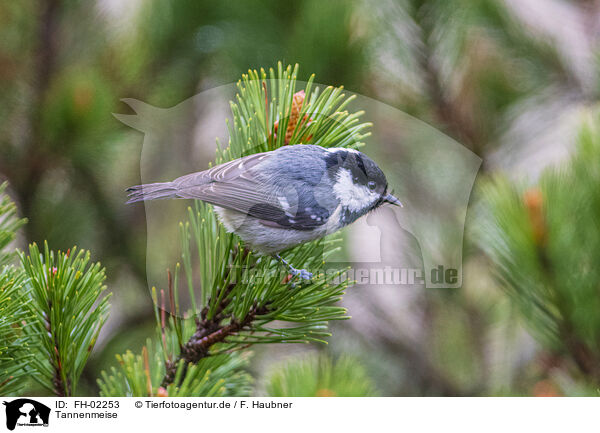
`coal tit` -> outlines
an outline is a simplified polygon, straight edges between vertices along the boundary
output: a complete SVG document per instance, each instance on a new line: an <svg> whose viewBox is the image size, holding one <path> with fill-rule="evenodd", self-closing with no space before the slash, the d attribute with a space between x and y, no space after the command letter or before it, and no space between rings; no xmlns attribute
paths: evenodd
<svg viewBox="0 0 600 433"><path fill-rule="evenodd" d="M134 186L128 189L130 203L141 201L170 198L197 199L213 204L220 219L228 231L237 234L250 248L259 253L272 255L287 266L292 274L305 279L313 278L308 271L295 269L279 256L279 252L303 243L321 238L342 228L385 203L402 206L401 202L389 192L385 175L375 162L363 153L353 149L341 148L326 148L315 145L298 144L279 148L268 152L253 154L216 166L205 171L185 175L172 181Z"/></svg>

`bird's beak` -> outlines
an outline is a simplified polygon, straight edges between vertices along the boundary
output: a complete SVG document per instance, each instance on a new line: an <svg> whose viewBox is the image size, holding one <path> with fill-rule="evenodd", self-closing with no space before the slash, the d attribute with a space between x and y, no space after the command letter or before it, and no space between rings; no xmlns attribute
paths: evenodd
<svg viewBox="0 0 600 433"><path fill-rule="evenodd" d="M397 198L391 194L388 193L384 198L384 202L387 203L389 203L398 206L403 207L403 205L398 198Z"/></svg>

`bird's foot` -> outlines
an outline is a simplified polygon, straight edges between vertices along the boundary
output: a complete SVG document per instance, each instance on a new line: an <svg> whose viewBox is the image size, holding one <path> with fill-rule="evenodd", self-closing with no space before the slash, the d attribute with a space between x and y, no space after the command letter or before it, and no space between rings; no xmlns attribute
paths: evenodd
<svg viewBox="0 0 600 433"><path fill-rule="evenodd" d="M313 276L313 274L304 269L296 269L292 267L290 267L290 272L291 272L293 276L299 276L301 279L306 280L311 280Z"/></svg>
<svg viewBox="0 0 600 433"><path fill-rule="evenodd" d="M285 260L282 258L277 254L273 256L280 262L287 267L292 277L299 277L303 280L311 280L313 276L313 274L304 269L297 269L295 268Z"/></svg>

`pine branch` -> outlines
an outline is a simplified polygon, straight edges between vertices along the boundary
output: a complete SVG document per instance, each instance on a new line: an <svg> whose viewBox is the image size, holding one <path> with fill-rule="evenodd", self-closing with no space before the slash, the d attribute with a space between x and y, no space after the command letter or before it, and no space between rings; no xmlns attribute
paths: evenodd
<svg viewBox="0 0 600 433"><path fill-rule="evenodd" d="M161 384L162 387L166 387L173 383L177 371L177 367L182 360L186 364L196 364L202 359L209 356L209 348L215 344L224 342L228 336L232 335L250 326L253 321L259 316L267 313L268 309L264 307L253 306L247 316L241 321L233 320L227 325L219 325L217 321L213 320L206 322L199 322L198 327L196 331L182 349L178 359L174 362L167 362L165 376Z"/></svg>
<svg viewBox="0 0 600 433"><path fill-rule="evenodd" d="M24 287L25 277L23 273L11 267L5 266L0 273L0 395L14 395L20 392L27 378L25 367L30 361L32 356L28 349L32 344L31 339L25 330L31 317L28 307L27 292Z"/></svg>
<svg viewBox="0 0 600 433"><path fill-rule="evenodd" d="M275 397L364 397L376 395L375 388L364 367L354 358L343 356L335 361L324 355L316 355L312 354L300 360L293 360L275 369L271 373L266 386L268 395Z"/></svg>
<svg viewBox="0 0 600 433"><path fill-rule="evenodd" d="M176 263L174 274L168 273L168 291L152 289L161 362L149 360L145 375L130 370L142 364L146 356L124 355L118 358L124 373L104 374L99 382L104 395L116 395L120 391L126 394L192 395L184 392L212 393L215 389L202 386L195 381L207 378L199 373L209 363L222 362L224 366L238 358L236 353L257 344L322 342L330 335L327 329L328 321L347 319L345 308L336 306L349 282L336 280L344 270L325 274L322 269L326 258L338 250L336 237L304 244L284 253L296 266L310 269L315 275L312 281L306 282L291 278L276 261L267 256L261 257L243 247L235 235L227 232L217 219L212 206L201 201L188 208L188 219L179 224L181 247L181 263ZM323 146L360 147L370 124L358 121L362 112L349 113L346 108L353 98L346 98L341 88L328 87L322 90L313 85L313 76L302 90L298 91L296 80L298 66L284 68L280 62L276 71L249 71L238 84L238 94L231 104L232 120L227 122L230 136L228 145L224 148L218 143L217 164L248 154L275 149L290 144L312 143ZM182 280L187 287L191 310L183 313L179 304L179 292ZM244 391L242 374L234 369L228 369L238 381L239 390ZM220 377L224 384L229 383L230 377ZM208 380L218 379L213 374Z"/></svg>
<svg viewBox="0 0 600 433"><path fill-rule="evenodd" d="M18 218L17 215L17 209L15 203L11 201L6 192L9 183L5 182L0 185L0 268L5 266L11 264L15 255L14 251L8 249L9 244L14 241L17 231L26 224L27 220Z"/></svg>
<svg viewBox="0 0 600 433"><path fill-rule="evenodd" d="M106 288L103 284L105 273L98 263L90 265L90 253L74 248L65 252L53 253L45 242L43 254L35 244L30 245L28 256L20 252L22 267L28 279L27 286L31 296L31 310L34 317L26 331L32 340L32 348L35 354L28 370L37 381L58 396L71 396L75 393L78 380L97 339L99 333L108 315L109 306L108 301L109 296L102 296Z"/></svg>
<svg viewBox="0 0 600 433"><path fill-rule="evenodd" d="M180 346L180 353L176 361L167 360L165 364L166 370L161 386L165 388L172 384L179 364L183 361L187 367L188 363L197 364L201 359L209 355L209 348L214 344L223 342L227 336L239 331L249 324L257 314L257 310L251 311L244 321L240 322L234 321L227 325L221 325L221 322L224 318L223 312L231 301L229 296L235 287L235 284L229 284L225 290L212 318L208 318L209 309L208 305L203 308L200 315L200 320L196 319L196 330L184 346ZM173 293L171 276L169 272L169 288L170 298L174 298L171 294ZM232 269L228 268L224 280L228 280ZM242 251L244 258L250 253L245 247ZM164 334L164 326L162 326L160 331ZM165 307L163 304L161 310L165 312Z"/></svg>
<svg viewBox="0 0 600 433"><path fill-rule="evenodd" d="M27 221L17 218L15 205L5 193L7 184L3 182L0 186L0 395L11 395L18 394L23 387L27 375L24 368L28 363L33 355L27 350L31 343L29 336L25 329L29 324L31 317L29 309L28 293L25 286L26 276L18 269L14 268L11 264L15 255L13 251L8 248L15 238L16 231Z"/></svg>
<svg viewBox="0 0 600 433"><path fill-rule="evenodd" d="M532 333L549 351L569 358L579 371L596 384L600 383L600 319L597 312L600 308L600 295L597 288L600 275L596 260L600 253L600 199L597 192L600 187L600 130L595 124L592 128L584 125L578 139L577 152L564 168L546 170L536 186L513 185L504 179L497 179L485 188L487 200L487 216L479 234L480 246L492 260L497 280L523 317ZM573 224L564 224L575 216L578 221Z"/></svg>
<svg viewBox="0 0 600 433"><path fill-rule="evenodd" d="M172 397L183 396L246 396L251 394L251 377L242 370L248 363L248 354L227 354L215 355L201 359L198 363L186 365L182 361L176 370L174 382L179 385L171 384L166 387L160 386L164 370L164 352L161 344L154 344L149 338L140 355L135 355L129 351L123 355L117 355L118 366L110 369L109 373L103 371L99 380L100 394L105 397L132 396L168 396Z"/></svg>

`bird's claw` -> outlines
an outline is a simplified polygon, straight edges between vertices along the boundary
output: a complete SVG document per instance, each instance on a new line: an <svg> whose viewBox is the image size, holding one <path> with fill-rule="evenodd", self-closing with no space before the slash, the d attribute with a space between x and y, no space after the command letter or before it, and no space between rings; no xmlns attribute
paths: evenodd
<svg viewBox="0 0 600 433"><path fill-rule="evenodd" d="M304 280L310 280L313 278L313 274L304 269L292 269L291 271L293 275L293 276L297 276Z"/></svg>
<svg viewBox="0 0 600 433"><path fill-rule="evenodd" d="M310 280L313 278L313 274L304 269L297 269L295 268L285 260L278 255L279 254L273 254L274 258L278 260L280 262L287 267L292 277L292 278L297 276L301 278L303 280Z"/></svg>

